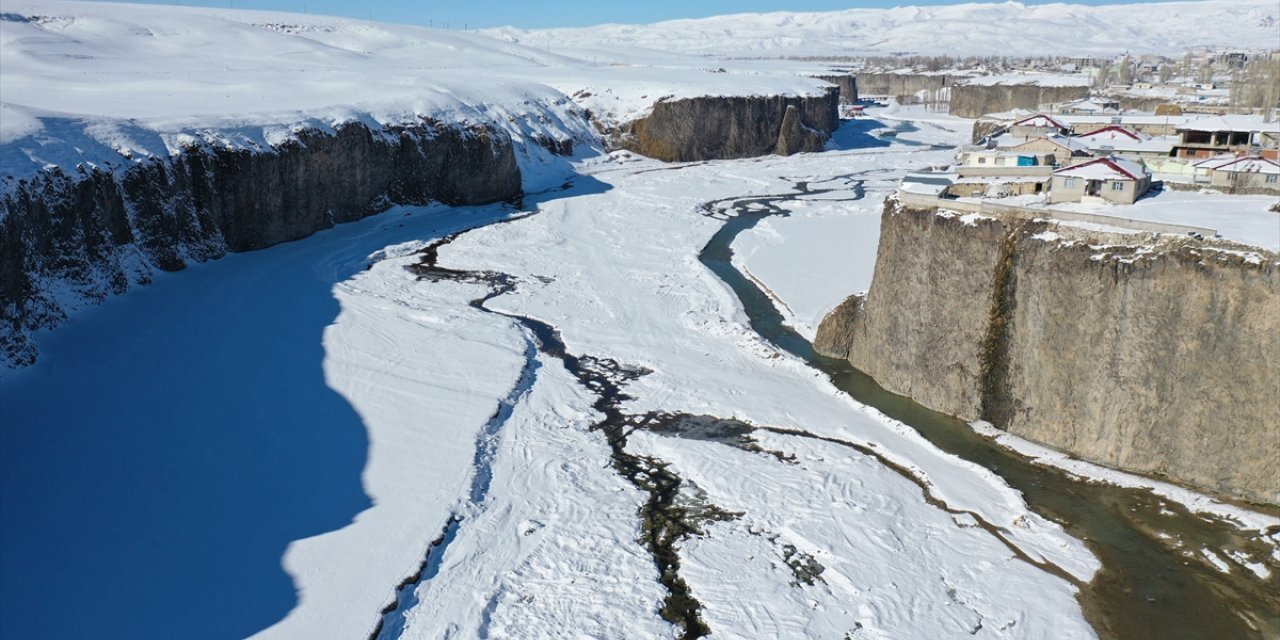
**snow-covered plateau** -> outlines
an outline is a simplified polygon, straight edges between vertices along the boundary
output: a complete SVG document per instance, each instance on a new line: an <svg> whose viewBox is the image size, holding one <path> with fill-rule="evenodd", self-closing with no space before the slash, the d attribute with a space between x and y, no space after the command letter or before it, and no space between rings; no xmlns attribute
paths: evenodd
<svg viewBox="0 0 1280 640"><path fill-rule="evenodd" d="M378 136L425 121L488 128L510 138L524 196L519 201L469 207L399 205L266 249L191 259L179 273L138 264L141 285L91 302L66 289L68 322L35 334L42 355L30 366L0 369L0 637L7 638L771 638L1097 638L1097 621L1169 616L1181 600L1132 614L1106 610L1114 594L1156 603L1143 579L1168 573L1148 557L1152 536L1124 529L1142 562L1119 566L1106 535L1125 517L1100 508L1078 523L1030 497L1071 479L1046 466L1030 489L1011 486L1012 457L976 462L863 400L803 351L821 319L849 293L870 287L884 200L905 172L948 162L973 121L892 107L843 124L820 153L669 164L606 148L591 120L606 128L639 117L662 97L814 95L827 90L810 62L716 60L640 50L604 55L471 34L295 14L34 0L17 0L0 13L0 196L41 172L95 167L115 175L148 158L169 159L195 145L258 152L357 122ZM1277 574L1276 517L1253 513L1220 544L1178 520L1152 526L1159 535L1183 535L1212 580L1254 582ZM1186 592L1216 608L1215 593L1198 582ZM759 330L763 307L778 315L773 336ZM1071 484L1065 504L1091 499Z"/></svg>
<svg viewBox="0 0 1280 640"><path fill-rule="evenodd" d="M512 42L548 43L569 50L592 53L604 59L628 49L675 51L706 55L758 57L785 56L858 56L896 54L971 56L1035 55L1109 55L1149 53L1180 55L1188 49L1207 47L1276 48L1280 9L1272 0L1208 0L1130 4L1021 3L1014 2L962 3L938 6L901 6L888 9L860 8L827 12L780 12L729 15L638 25L614 24L580 28L526 30L509 27L483 31Z"/></svg>

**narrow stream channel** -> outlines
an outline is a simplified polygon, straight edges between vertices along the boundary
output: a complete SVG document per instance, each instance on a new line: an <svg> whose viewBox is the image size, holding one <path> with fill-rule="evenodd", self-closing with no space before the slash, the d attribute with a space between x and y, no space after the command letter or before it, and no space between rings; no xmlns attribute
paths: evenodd
<svg viewBox="0 0 1280 640"><path fill-rule="evenodd" d="M941 449L994 471L1023 494L1032 510L1057 522L1086 542L1105 567L1091 583L1081 586L1080 600L1087 618L1101 637L1127 640L1149 638L1200 640L1280 637L1280 565L1258 537L1245 534L1231 524L1190 512L1145 490L1127 489L1075 480L1061 471L1036 464L975 433L967 424L885 391L846 361L816 355L811 344L787 325L767 294L732 265L733 241L768 215L787 215L786 202L798 196L816 192L802 181L790 195L747 197L704 204L704 214L727 221L700 253L698 258L736 293L758 335L828 375L834 384L858 401L912 427ZM1197 554L1204 549L1241 552L1271 568L1271 579L1261 580L1237 567L1229 574L1215 570ZM855 199L862 197L860 185L855 184Z"/></svg>

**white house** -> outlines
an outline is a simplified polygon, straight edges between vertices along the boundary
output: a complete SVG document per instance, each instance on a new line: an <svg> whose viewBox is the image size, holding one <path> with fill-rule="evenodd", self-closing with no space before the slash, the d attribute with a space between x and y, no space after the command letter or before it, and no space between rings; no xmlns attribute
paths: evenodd
<svg viewBox="0 0 1280 640"><path fill-rule="evenodd" d="M1087 197L1094 197L1118 204L1132 204L1150 188L1151 175L1141 163L1115 156L1094 159L1054 171L1051 182L1049 202L1078 202Z"/></svg>
<svg viewBox="0 0 1280 640"><path fill-rule="evenodd" d="M1211 168L1210 185L1231 191L1246 189L1252 191L1280 192L1280 164L1272 160L1256 156L1237 158L1217 164Z"/></svg>

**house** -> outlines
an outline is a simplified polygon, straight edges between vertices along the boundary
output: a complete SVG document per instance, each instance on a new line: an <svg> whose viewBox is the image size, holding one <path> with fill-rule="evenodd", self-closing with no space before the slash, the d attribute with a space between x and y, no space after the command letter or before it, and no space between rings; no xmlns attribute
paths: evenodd
<svg viewBox="0 0 1280 640"><path fill-rule="evenodd" d="M1115 204L1132 204L1150 188L1151 175L1141 163L1114 156L1094 159L1054 171L1051 182L1049 203L1068 202L1078 202L1087 197L1098 198Z"/></svg>
<svg viewBox="0 0 1280 640"><path fill-rule="evenodd" d="M1179 139L1175 137L1155 137L1116 125L1110 125L1091 132L1076 136L1075 139L1085 146L1093 155L1103 156L1108 155L1116 155L1133 160L1140 160L1149 166L1165 164L1173 154L1173 150Z"/></svg>
<svg viewBox="0 0 1280 640"><path fill-rule="evenodd" d="M1008 127L1008 134L1015 139L1028 140L1047 135L1064 135L1070 132L1069 127L1052 117L1042 114L1037 114L1023 118L1012 123Z"/></svg>
<svg viewBox="0 0 1280 640"><path fill-rule="evenodd" d="M1132 131L1154 136L1175 135L1178 128L1204 116L1146 115L1131 114L1117 115L1103 115L1069 116L1057 116L1056 119L1071 127L1073 133L1078 134L1090 132L1109 126L1121 126Z"/></svg>
<svg viewBox="0 0 1280 640"><path fill-rule="evenodd" d="M1249 154L1255 146L1275 147L1280 138L1280 122L1266 122L1262 116L1237 115L1225 115L1197 119L1176 128L1180 140L1174 151L1177 157L1207 158L1224 153Z"/></svg>
<svg viewBox="0 0 1280 640"><path fill-rule="evenodd" d="M1239 190L1259 191L1280 194L1280 164L1275 161L1257 156L1250 156L1237 158L1215 164L1210 171L1210 186L1223 188L1231 192Z"/></svg>
<svg viewBox="0 0 1280 640"><path fill-rule="evenodd" d="M945 195L948 189L954 182L957 176L953 174L923 171L908 174L900 180L899 188L902 192L935 197L941 197Z"/></svg>
<svg viewBox="0 0 1280 640"><path fill-rule="evenodd" d="M1116 100L1091 96L1083 99L1071 101L1059 104L1053 109L1055 113L1062 115L1118 115L1120 111L1120 103Z"/></svg>
<svg viewBox="0 0 1280 640"><path fill-rule="evenodd" d="M1089 151L1086 144L1072 137L1054 135L1041 137L1016 145L1008 150L1012 152L1031 155L1037 160L1036 164L1052 166L1065 166L1074 162L1073 158L1088 157L1095 155Z"/></svg>

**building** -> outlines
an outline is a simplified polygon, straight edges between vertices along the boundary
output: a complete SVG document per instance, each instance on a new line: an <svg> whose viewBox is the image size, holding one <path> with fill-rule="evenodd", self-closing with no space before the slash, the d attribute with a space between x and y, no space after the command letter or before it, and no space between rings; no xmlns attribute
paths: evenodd
<svg viewBox="0 0 1280 640"><path fill-rule="evenodd" d="M1092 155L1098 156L1117 155L1128 159L1141 161L1149 167L1153 167L1157 172L1162 170L1156 165L1164 165L1172 156L1175 145L1179 142L1179 138L1171 136L1155 137L1115 125L1110 125L1100 129L1076 136L1075 140L1084 145Z"/></svg>
<svg viewBox="0 0 1280 640"><path fill-rule="evenodd" d="M1036 114L1013 122L1007 127L1007 134L1014 139L1028 140L1048 135L1068 135L1071 128L1054 118L1043 114Z"/></svg>
<svg viewBox="0 0 1280 640"><path fill-rule="evenodd" d="M1262 116L1237 115L1202 117L1177 127L1180 140L1175 149L1174 156L1185 158L1206 158L1225 153L1241 155L1249 154L1257 147L1275 148L1280 139L1280 122L1266 122Z"/></svg>
<svg viewBox="0 0 1280 640"><path fill-rule="evenodd" d="M1272 192L1280 194L1280 164L1272 160L1255 156L1237 158L1215 164L1210 170L1210 185L1231 192L1239 190L1247 190L1251 192Z"/></svg>
<svg viewBox="0 0 1280 640"><path fill-rule="evenodd" d="M1036 159L1035 165L1064 166L1074 163L1078 158L1094 156L1085 143L1075 138L1057 135L1039 137L1012 147L1008 150L1014 153L1030 155Z"/></svg>
<svg viewBox="0 0 1280 640"><path fill-rule="evenodd" d="M1151 175L1141 163L1114 156L1095 159L1054 171L1051 182L1049 203L1068 202L1080 202L1090 197L1117 204L1132 204L1150 188Z"/></svg>
<svg viewBox="0 0 1280 640"><path fill-rule="evenodd" d="M1116 100L1092 96L1081 99L1058 104L1053 106L1052 110L1055 114L1066 115L1120 115L1120 103Z"/></svg>

